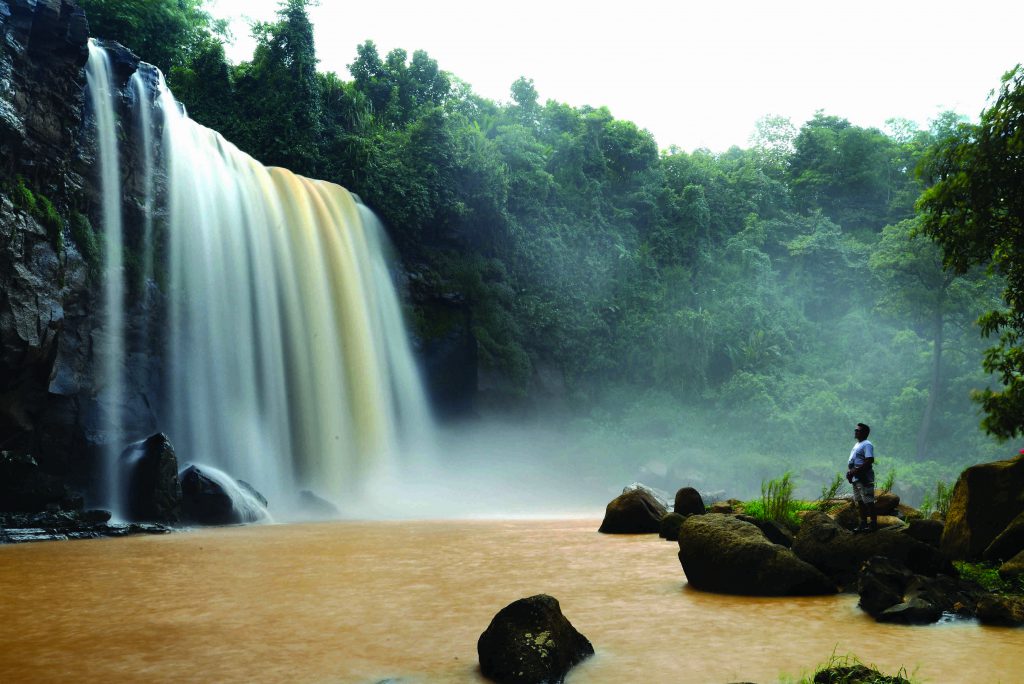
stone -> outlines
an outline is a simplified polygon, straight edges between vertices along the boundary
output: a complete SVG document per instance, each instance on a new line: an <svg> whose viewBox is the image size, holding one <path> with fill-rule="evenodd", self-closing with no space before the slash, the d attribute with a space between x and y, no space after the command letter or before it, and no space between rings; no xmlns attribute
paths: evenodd
<svg viewBox="0 0 1024 684"><path fill-rule="evenodd" d="M43 471L31 455L8 451L0 451L0 512L39 512L54 506L61 508L69 499L69 495L61 479Z"/></svg>
<svg viewBox="0 0 1024 684"><path fill-rule="evenodd" d="M664 505L653 495L645 489L631 489L617 497L607 505L605 516L599 529L601 533L619 534L659 533L661 525L661 521L667 511Z"/></svg>
<svg viewBox="0 0 1024 684"><path fill-rule="evenodd" d="M990 594L978 600L976 611L977 617L982 624L997 626L1008 626L1012 627L1024 625L1024 598L1000 595Z"/></svg>
<svg viewBox="0 0 1024 684"><path fill-rule="evenodd" d="M173 447L164 433L158 433L131 445L119 456L125 495L125 516L130 522L141 522L175 523L181 521L183 496L178 474L178 463Z"/></svg>
<svg viewBox="0 0 1024 684"><path fill-rule="evenodd" d="M876 617L877 622L903 624L929 624L937 622L942 617L942 610L933 604L919 598L913 598L888 608Z"/></svg>
<svg viewBox="0 0 1024 684"><path fill-rule="evenodd" d="M314 519L324 519L337 518L341 513L334 504L319 496L310 490L301 490L299 493L298 504L300 515Z"/></svg>
<svg viewBox="0 0 1024 684"><path fill-rule="evenodd" d="M771 596L831 594L835 592L835 585L823 574L809 564L796 557L790 550L769 541L755 525L729 516L712 514L701 516L689 516L679 530L679 559L689 584L696 589L730 594Z"/></svg>
<svg viewBox="0 0 1024 684"><path fill-rule="evenodd" d="M256 522L267 517L266 507L261 503L267 500L261 495L253 496L251 486L241 484L226 474L213 468L191 465L181 472L180 477L183 499L182 511L184 520L191 523L202 525L226 525Z"/></svg>
<svg viewBox="0 0 1024 684"><path fill-rule="evenodd" d="M884 557L873 557L865 562L858 573L857 590L860 597L859 606L872 617L876 617L889 608L903 602L905 590L915 575L901 563L896 563Z"/></svg>
<svg viewBox="0 0 1024 684"><path fill-rule="evenodd" d="M768 540L775 544L779 544L788 548L792 547L794 536L791 530L777 521L765 520L751 516L738 514L737 519L750 523L758 527Z"/></svg>
<svg viewBox="0 0 1024 684"><path fill-rule="evenodd" d="M691 487L683 487L678 490L675 496L674 503L673 512L686 516L704 514L706 511L704 502L699 492L695 489Z"/></svg>
<svg viewBox="0 0 1024 684"><path fill-rule="evenodd" d="M1024 509L1024 456L1012 459L976 465L964 470L954 486L940 548L945 555L952 559L974 560L979 558L986 549Z"/></svg>
<svg viewBox="0 0 1024 684"><path fill-rule="evenodd" d="M478 640L477 649L482 675L496 682L522 684L561 683L572 667L594 653L594 648L588 639L574 628L562 613L558 601L549 595L541 594L515 601L498 612Z"/></svg>
<svg viewBox="0 0 1024 684"><path fill-rule="evenodd" d="M1022 551L1001 565L998 570L998 573L1001 578L1008 581L1024 576L1024 551Z"/></svg>
<svg viewBox="0 0 1024 684"><path fill-rule="evenodd" d="M955 574L952 565L936 549L894 529L882 529L874 533L854 534L823 513L813 512L805 516L794 541L793 550L797 556L820 570L841 585L854 585L861 564L873 556L882 556L905 563L913 573L931 576L939 574Z"/></svg>
<svg viewBox="0 0 1024 684"><path fill-rule="evenodd" d="M712 503L707 512L718 514L732 514L735 510L733 504L728 501L721 501Z"/></svg>
<svg viewBox="0 0 1024 684"><path fill-rule="evenodd" d="M659 537L671 541L677 541L680 527L685 519L684 515L674 512L666 514L662 519L659 531Z"/></svg>
<svg viewBox="0 0 1024 684"><path fill-rule="evenodd" d="M991 561L1002 561L1013 557L1024 550L1024 511L1016 516L1002 532L987 546L982 555L984 559Z"/></svg>
<svg viewBox="0 0 1024 684"><path fill-rule="evenodd" d="M876 492L876 497L875 508L876 512L879 516L888 515L896 515L900 502L900 497L894 493L890 492Z"/></svg>
<svg viewBox="0 0 1024 684"><path fill-rule="evenodd" d="M907 526L902 532L938 550L944 526L943 521L920 518L915 518L909 519Z"/></svg>

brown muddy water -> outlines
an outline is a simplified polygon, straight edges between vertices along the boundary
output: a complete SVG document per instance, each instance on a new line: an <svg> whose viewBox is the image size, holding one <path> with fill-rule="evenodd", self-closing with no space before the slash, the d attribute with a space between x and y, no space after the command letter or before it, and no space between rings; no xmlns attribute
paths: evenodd
<svg viewBox="0 0 1024 684"><path fill-rule="evenodd" d="M597 534L598 519L327 523L223 528L154 537L28 544L0 547L0 682L330 682L370 684L389 678L404 683L482 682L475 649L477 638L500 608L521 597L545 592L556 597L569 620L592 641L597 654L571 672L567 683L774 681L807 673L834 654L852 653L890 673L903 667L921 682L1024 682L1024 630L989 628L966 622L919 627L880 626L857 609L855 596L785 599L753 599L701 593L688 588L676 555L677 547L654 536L610 536Z"/></svg>

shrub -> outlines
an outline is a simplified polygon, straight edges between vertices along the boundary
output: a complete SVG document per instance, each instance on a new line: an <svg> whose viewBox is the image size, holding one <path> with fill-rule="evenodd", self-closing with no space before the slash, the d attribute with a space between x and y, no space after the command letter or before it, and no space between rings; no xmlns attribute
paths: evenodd
<svg viewBox="0 0 1024 684"><path fill-rule="evenodd" d="M895 484L897 472L896 468L891 468L882 483L880 488L883 493L887 493L891 492Z"/></svg>
<svg viewBox="0 0 1024 684"><path fill-rule="evenodd" d="M11 191L12 202L18 207L30 213L34 213L36 209L36 199L34 194L27 186L24 178L19 174L15 179L15 184Z"/></svg>
<svg viewBox="0 0 1024 684"><path fill-rule="evenodd" d="M836 473L830 484L822 487L821 493L817 503L817 508L826 513L833 504L831 502L835 500L839 495L844 486L845 479L842 473Z"/></svg>
<svg viewBox="0 0 1024 684"><path fill-rule="evenodd" d="M91 276L97 277L100 271L102 256L98 239L88 218L75 210L71 215L71 236L86 264Z"/></svg>
<svg viewBox="0 0 1024 684"><path fill-rule="evenodd" d="M924 495L921 507L921 511L923 515L928 516L934 511L938 512L941 517L945 519L948 513L953 492L953 486L939 480L936 484L934 494L930 493Z"/></svg>
<svg viewBox="0 0 1024 684"><path fill-rule="evenodd" d="M1024 576L1020 576L1007 580L1003 579L998 573L999 563L974 563L963 561L954 561L954 565L960 577L973 581L989 592L1004 594L1024 594Z"/></svg>

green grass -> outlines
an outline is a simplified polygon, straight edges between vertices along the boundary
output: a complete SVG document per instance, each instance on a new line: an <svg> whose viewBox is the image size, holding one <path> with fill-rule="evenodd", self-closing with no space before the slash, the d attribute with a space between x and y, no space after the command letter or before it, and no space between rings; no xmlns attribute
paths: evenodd
<svg viewBox="0 0 1024 684"><path fill-rule="evenodd" d="M817 681L829 684L915 684L917 678L908 674L905 667L901 667L898 672L893 675L887 675L878 671L873 664L864 664L855 656L850 654L839 656L833 653L827 662L819 666L813 674L794 678L787 676L780 677L779 681L788 684L813 684Z"/></svg>
<svg viewBox="0 0 1024 684"><path fill-rule="evenodd" d="M964 561L954 561L954 566L961 577L975 582L987 591L1002 594L1024 594L1024 576L1020 576L1009 581L1002 579L998 573L999 563L972 563Z"/></svg>
<svg viewBox="0 0 1024 684"><path fill-rule="evenodd" d="M810 510L820 510L818 501L811 502L793 499L794 484L791 474L787 472L778 478L762 481L761 490L761 498L749 501L743 503L744 513L752 517L778 522L794 529L799 526L799 518L797 514L801 511Z"/></svg>

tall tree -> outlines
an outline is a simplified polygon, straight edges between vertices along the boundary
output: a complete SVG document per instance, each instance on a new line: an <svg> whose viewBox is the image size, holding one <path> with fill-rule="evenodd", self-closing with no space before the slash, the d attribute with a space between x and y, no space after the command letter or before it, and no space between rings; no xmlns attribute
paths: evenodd
<svg viewBox="0 0 1024 684"><path fill-rule="evenodd" d="M977 125L963 124L938 144L922 165L920 173L936 182L921 196L922 229L942 247L945 265L962 274L975 265L987 265L1007 277L1003 298L1005 308L988 311L979 321L985 336L999 335L999 343L987 351L983 363L984 370L1000 375L1003 388L979 390L975 396L986 414L981 426L988 432L1003 438L1024 434L1024 70L1019 65L1004 76L994 103L983 112Z"/></svg>

